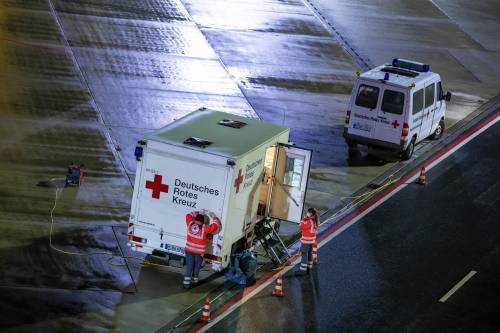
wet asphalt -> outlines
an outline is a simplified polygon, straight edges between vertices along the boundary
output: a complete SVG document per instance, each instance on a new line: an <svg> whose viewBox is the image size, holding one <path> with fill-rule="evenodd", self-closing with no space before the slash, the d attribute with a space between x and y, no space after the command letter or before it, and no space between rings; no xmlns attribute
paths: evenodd
<svg viewBox="0 0 500 333"><path fill-rule="evenodd" d="M498 122L428 172L426 185L410 184L321 248L318 255L320 263L309 276L297 277L291 271L283 279L285 297L281 298L272 297L273 284L262 291L209 330L213 332L402 332L496 332L500 323L498 308L500 304L500 283L497 278L500 271L500 226L497 221L500 211L500 140L500 123ZM448 292L467 275L473 276L452 293Z"/></svg>
<svg viewBox="0 0 500 333"><path fill-rule="evenodd" d="M358 25L339 20L329 8L314 10L300 1L198 1L122 0L1 0L0 5L0 196L0 290L1 329L16 332L49 331L152 331L174 319L222 281L216 280L186 294L180 289L178 268L140 267L141 256L129 251L126 245L126 232L135 166L132 152L136 141L143 135L199 107L205 106L290 126L294 143L315 150L307 201L322 210L337 206L341 196L349 195L394 165L361 152L350 156L341 135L345 110L355 72L364 66L327 23L342 24L342 34L369 64L377 60L352 31L361 31ZM495 2L485 2L482 6L464 12L462 7L444 6L456 33L474 36L486 50L476 51L477 44L466 42L455 47L458 51L481 56L482 61L470 64L496 74L498 53L492 32L496 23L480 24L485 16L497 18ZM450 104L452 123L465 116L499 88L489 74L478 75L475 81L465 74L449 77L450 87L462 94ZM55 190L71 161L86 163L87 175L81 188L64 188L54 210L52 248L49 243L51 221L49 212L54 205ZM413 21L426 12L425 5L412 5ZM427 39L434 39L433 20L424 20ZM427 57L439 66L441 57L424 45ZM138 257L124 265L122 254ZM349 15L350 5L335 3ZM390 45L404 45L402 38L395 38ZM54 249L65 251L97 255L70 255ZM376 29L398 31L382 24ZM473 82L462 89L463 82Z"/></svg>

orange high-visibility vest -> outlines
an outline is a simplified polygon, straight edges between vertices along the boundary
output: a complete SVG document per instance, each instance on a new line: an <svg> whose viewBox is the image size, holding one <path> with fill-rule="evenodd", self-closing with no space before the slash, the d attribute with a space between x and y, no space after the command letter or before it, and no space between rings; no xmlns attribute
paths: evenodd
<svg viewBox="0 0 500 333"><path fill-rule="evenodd" d="M203 222L194 220L195 216L199 214L199 212L195 212L186 214L187 235L187 239L185 249L185 251L192 253L204 255L208 241L207 235L215 233L218 231L219 227L217 223L212 223L206 226Z"/></svg>
<svg viewBox="0 0 500 333"><path fill-rule="evenodd" d="M300 223L301 235L302 233L301 242L303 244L312 244L314 243L316 239L316 235L317 227L313 220L317 216L315 215L311 215L313 216L303 218Z"/></svg>

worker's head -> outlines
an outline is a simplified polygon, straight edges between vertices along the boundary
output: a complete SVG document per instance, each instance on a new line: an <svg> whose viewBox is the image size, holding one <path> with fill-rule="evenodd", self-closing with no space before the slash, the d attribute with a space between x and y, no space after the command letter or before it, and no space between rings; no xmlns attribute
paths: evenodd
<svg viewBox="0 0 500 333"><path fill-rule="evenodd" d="M197 221L201 223L204 223L205 221L205 219L204 215L201 214L197 214L195 217L195 221Z"/></svg>
<svg viewBox="0 0 500 333"><path fill-rule="evenodd" d="M311 207L311 209L310 207L307 211L307 215L308 217L313 216L317 214L315 209Z"/></svg>

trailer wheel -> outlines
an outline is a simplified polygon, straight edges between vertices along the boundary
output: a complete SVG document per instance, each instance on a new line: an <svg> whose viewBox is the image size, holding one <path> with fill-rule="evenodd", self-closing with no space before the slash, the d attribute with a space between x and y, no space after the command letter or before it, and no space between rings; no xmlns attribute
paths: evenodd
<svg viewBox="0 0 500 333"><path fill-rule="evenodd" d="M349 149L349 150L353 150L357 149L357 143L349 139L346 139L346 143Z"/></svg>

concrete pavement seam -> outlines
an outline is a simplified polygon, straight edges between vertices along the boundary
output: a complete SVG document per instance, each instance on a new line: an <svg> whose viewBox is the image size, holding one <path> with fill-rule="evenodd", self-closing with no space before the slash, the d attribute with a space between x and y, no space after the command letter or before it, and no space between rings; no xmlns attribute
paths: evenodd
<svg viewBox="0 0 500 333"><path fill-rule="evenodd" d="M438 4L436 4L434 0L429 0L430 3L439 11L446 17L454 24L458 27L461 32L463 33L473 41L474 41L481 50L486 51L487 49L483 47L483 45L476 40L473 36L466 32L458 22L449 15L447 14L445 10L441 8Z"/></svg>
<svg viewBox="0 0 500 333"><path fill-rule="evenodd" d="M252 110L247 110L251 112L258 118L261 119L261 118L256 111L242 87L240 82L237 82L231 74L225 64L222 60L218 53L210 42L202 29L202 26L196 21L195 21L186 8L181 0L177 0L182 7L185 12L187 17L193 22L208 44L213 51L216 57L226 73L232 80L236 85L240 91L242 95Z"/></svg>
<svg viewBox="0 0 500 333"><path fill-rule="evenodd" d="M98 120L104 125L104 133L110 145L110 149L115 158L119 163L121 167L122 174L127 178L129 182L131 187L133 187L133 182L131 178L127 174L124 162L119 155L115 147L114 141L110 133L110 129L109 125L105 121L102 112L96 100L89 83L87 78L80 65L76 56L73 51L72 47L69 43L66 35L59 18L56 10L53 4L53 0L47 0L51 15L56 23L58 29L61 34L64 45L65 50L67 50L80 78L81 82L87 90L90 96L90 102L92 106L95 110L98 116Z"/></svg>
<svg viewBox="0 0 500 333"><path fill-rule="evenodd" d="M355 49L342 34L340 34L339 30L331 23L328 20L319 10L314 4L311 0L303 0L305 6L309 8L327 30L328 30L336 37L337 41L341 44L343 48L355 61L364 71L368 70L374 67L369 59L364 59Z"/></svg>

